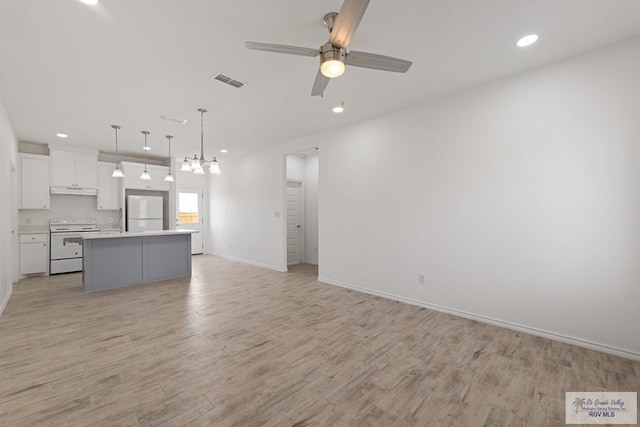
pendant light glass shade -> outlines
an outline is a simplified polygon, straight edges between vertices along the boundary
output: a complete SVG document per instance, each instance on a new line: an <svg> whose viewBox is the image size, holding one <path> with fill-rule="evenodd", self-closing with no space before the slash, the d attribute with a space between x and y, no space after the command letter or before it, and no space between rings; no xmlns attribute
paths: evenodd
<svg viewBox="0 0 640 427"><path fill-rule="evenodd" d="M194 174L199 174L197 175L205 174L204 169L201 167L194 169Z"/></svg>
<svg viewBox="0 0 640 427"><path fill-rule="evenodd" d="M115 132L116 157L116 166L112 173L112 177L117 178L123 178L124 176L123 172L122 171L119 167L118 141L118 131L121 127L117 125L111 125Z"/></svg>
<svg viewBox="0 0 640 427"><path fill-rule="evenodd" d="M221 171L218 163L216 159L216 157L214 157L214 158L210 165L209 172L210 174L215 175L220 175L221 173Z"/></svg>
<svg viewBox="0 0 640 427"><path fill-rule="evenodd" d="M186 156L181 166L180 171L190 172L192 171L189 159Z"/></svg>
<svg viewBox="0 0 640 427"><path fill-rule="evenodd" d="M198 160L197 155L194 154L194 156L192 160L191 158L190 164L190 168L195 171L197 169L201 167L199 159Z"/></svg>
<svg viewBox="0 0 640 427"><path fill-rule="evenodd" d="M169 160L170 164L168 174L165 176L164 181L167 182L174 182L174 179L171 173L173 165L173 160L171 157L171 139L174 137L170 135L166 135L167 141L168 139L169 155Z"/></svg>
<svg viewBox="0 0 640 427"><path fill-rule="evenodd" d="M148 149L146 148L147 146L147 136L151 133L148 131L141 131L144 135L145 142L144 144L145 150L144 148L145 158L145 168L140 177L141 180L151 180L151 177L147 170L147 153Z"/></svg>

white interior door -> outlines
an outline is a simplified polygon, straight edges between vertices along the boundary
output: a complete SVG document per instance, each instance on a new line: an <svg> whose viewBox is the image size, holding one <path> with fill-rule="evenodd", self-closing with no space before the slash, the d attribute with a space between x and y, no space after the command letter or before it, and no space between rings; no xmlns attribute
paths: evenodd
<svg viewBox="0 0 640 427"><path fill-rule="evenodd" d="M191 230L196 231L191 235L192 249L192 254L203 254L203 224L204 220L203 209L203 193L201 189L177 188L177 204L176 229L183 230Z"/></svg>
<svg viewBox="0 0 640 427"><path fill-rule="evenodd" d="M286 204L287 202L287 265L296 264L304 260L304 225L303 221L304 215L304 194L301 182L287 181Z"/></svg>

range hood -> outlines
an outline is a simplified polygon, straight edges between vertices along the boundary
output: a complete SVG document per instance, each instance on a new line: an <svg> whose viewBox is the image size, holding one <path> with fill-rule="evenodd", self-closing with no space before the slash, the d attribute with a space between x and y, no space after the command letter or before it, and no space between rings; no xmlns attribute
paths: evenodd
<svg viewBox="0 0 640 427"><path fill-rule="evenodd" d="M50 187L50 194L55 195L78 195L93 196L97 196L97 188L67 187Z"/></svg>

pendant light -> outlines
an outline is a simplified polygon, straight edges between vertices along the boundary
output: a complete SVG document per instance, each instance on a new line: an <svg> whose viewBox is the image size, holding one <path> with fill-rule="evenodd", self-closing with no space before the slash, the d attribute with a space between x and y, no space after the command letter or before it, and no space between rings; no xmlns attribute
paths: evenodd
<svg viewBox="0 0 640 427"><path fill-rule="evenodd" d="M117 178L123 178L124 176L123 172L122 171L119 167L118 143L118 131L121 127L117 125L111 125L115 132L115 136L116 156L116 164L115 168L112 173L112 177Z"/></svg>
<svg viewBox="0 0 640 427"><path fill-rule="evenodd" d="M144 138L145 142L144 144L145 150L144 148L145 158L145 168L143 172L140 176L141 181L142 180L151 180L151 177L147 170L147 153L148 149L146 148L147 146L147 136L151 133L148 131L142 131L142 134L144 134Z"/></svg>
<svg viewBox="0 0 640 427"><path fill-rule="evenodd" d="M164 179L165 182L174 182L174 179L171 173L173 162L172 158L171 157L171 139L174 137L171 135L166 135L167 141L168 139L169 153L169 158L170 164L168 173Z"/></svg>
<svg viewBox="0 0 640 427"><path fill-rule="evenodd" d="M183 162L182 163L180 170L181 171L191 172L192 170L191 168L189 159L185 156L185 158Z"/></svg>
<svg viewBox="0 0 640 427"><path fill-rule="evenodd" d="M216 157L214 157L212 162L211 163L209 171L210 174L215 175L220 175L221 173L221 171L218 163Z"/></svg>
<svg viewBox="0 0 640 427"><path fill-rule="evenodd" d="M189 159L186 156L180 169L182 171L193 171L194 174L200 175L205 173L204 168L208 166L210 174L220 174L220 168L216 158L207 160L204 154L204 127L203 123L204 119L204 114L208 110L201 108L198 109L201 115L201 126L200 157L198 158L197 154L194 154L193 158Z"/></svg>
<svg viewBox="0 0 640 427"><path fill-rule="evenodd" d="M197 169L201 167L199 159L198 159L196 154L195 153L193 159L191 159L190 164L190 168L195 171Z"/></svg>

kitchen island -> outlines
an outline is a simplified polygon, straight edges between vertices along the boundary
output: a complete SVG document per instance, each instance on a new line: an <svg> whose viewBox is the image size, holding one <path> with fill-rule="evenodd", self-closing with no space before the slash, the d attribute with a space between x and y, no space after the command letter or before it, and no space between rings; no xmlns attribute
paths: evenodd
<svg viewBox="0 0 640 427"><path fill-rule="evenodd" d="M175 278L191 276L191 230L164 230L151 232L129 232L87 233L83 235L84 244L83 253L83 283L85 292L91 292Z"/></svg>

